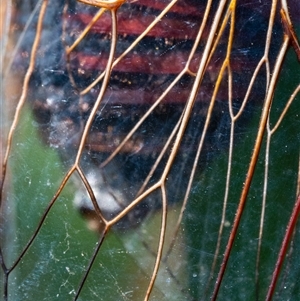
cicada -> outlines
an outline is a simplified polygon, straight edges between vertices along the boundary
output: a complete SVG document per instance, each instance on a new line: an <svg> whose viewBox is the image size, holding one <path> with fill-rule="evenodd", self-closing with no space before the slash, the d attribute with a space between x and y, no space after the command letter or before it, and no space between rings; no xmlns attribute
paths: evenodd
<svg viewBox="0 0 300 301"><path fill-rule="evenodd" d="M67 0L63 1L46 0L42 1L16 1L6 7L11 16L5 24L10 41L5 48L3 75L5 104L10 104L15 110L8 125L6 144L3 160L1 211L3 290L4 300L60 299L69 300L197 300L270 299L275 296L281 300L298 297L297 279L300 269L298 264L299 230L296 225L299 203L298 179L299 161L299 120L298 109L300 84L299 45L297 37L299 8L297 1L261 3L257 1L143 0L132 1L118 0ZM86 227L78 212L86 218L90 229Z"/></svg>

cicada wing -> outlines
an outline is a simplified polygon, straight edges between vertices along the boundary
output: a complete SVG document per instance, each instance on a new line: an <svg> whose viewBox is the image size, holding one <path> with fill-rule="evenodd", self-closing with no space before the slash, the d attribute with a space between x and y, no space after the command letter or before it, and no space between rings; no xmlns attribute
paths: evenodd
<svg viewBox="0 0 300 301"><path fill-rule="evenodd" d="M3 233L2 254L3 294L7 300L41 298L135 300L149 297L161 300L206 300L216 292L217 279L224 262L223 256L232 230L245 183L251 178L252 184L234 242L218 294L221 300L265 298L287 224L292 212L297 193L299 144L297 104L299 100L299 67L293 47L284 59L287 46L287 31L281 24L278 12L273 15L271 4L225 2L205 3L187 0L167 3L163 1L128 1L116 10L104 10L72 1L60 2L52 1L15 3L11 34L16 39L14 52L7 52L8 66L4 73L6 101L17 107L6 145L8 157L4 159L3 179L1 228ZM295 279L299 278L297 226L277 288L278 299L299 295ZM249 167L262 127L266 130L255 171L249 173ZM88 230L75 207L87 218L89 227L96 230L97 234ZM20 92L11 91L10 86L21 77ZM261 122L264 109L268 116L266 126Z"/></svg>

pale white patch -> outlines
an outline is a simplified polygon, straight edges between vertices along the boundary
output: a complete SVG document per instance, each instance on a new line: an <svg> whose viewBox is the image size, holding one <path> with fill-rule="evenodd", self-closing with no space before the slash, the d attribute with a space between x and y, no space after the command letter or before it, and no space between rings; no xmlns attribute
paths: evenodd
<svg viewBox="0 0 300 301"><path fill-rule="evenodd" d="M123 207L121 205L120 200L122 200L122 195L119 191L115 189L112 191L107 185L104 181L103 177L100 171L96 170L93 170L88 172L86 176L95 196L97 202L102 212L111 213L116 213L121 211ZM94 210L94 207L90 198L87 192L87 190L79 189L75 195L74 201L74 205L79 208L84 208Z"/></svg>

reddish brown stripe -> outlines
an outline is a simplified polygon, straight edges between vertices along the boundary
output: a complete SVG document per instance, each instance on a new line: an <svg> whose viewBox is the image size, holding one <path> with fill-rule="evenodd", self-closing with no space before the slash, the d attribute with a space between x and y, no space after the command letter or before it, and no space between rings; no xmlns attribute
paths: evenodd
<svg viewBox="0 0 300 301"><path fill-rule="evenodd" d="M183 70L188 58L189 53L185 52L171 52L167 55L160 56L150 55L134 54L130 54L125 57L114 67L113 71L126 72L146 73L155 74L178 74ZM108 58L106 54L97 56L88 56L83 53L78 53L73 56L75 56L76 64L78 63L80 67L81 67L87 70L104 70L107 63ZM191 65L191 70L195 72L200 60L200 56L198 53L193 59ZM217 65L213 68L216 69Z"/></svg>
<svg viewBox="0 0 300 301"><path fill-rule="evenodd" d="M180 40L195 39L199 29L199 25L192 21L186 22L182 19L173 19L163 18L146 36L157 37L165 37L178 39ZM146 16L141 13L135 15L130 17L129 12L120 12L118 15L118 32L121 36L123 34L138 35L144 32L151 23L155 20L155 16ZM111 30L111 16L108 14L104 14L95 24L90 31L105 34L109 33ZM73 19L81 22L84 27L88 25L92 19L93 16L85 14L79 14L81 15L72 16Z"/></svg>
<svg viewBox="0 0 300 301"><path fill-rule="evenodd" d="M169 12L174 13L178 13L184 15L202 16L201 12L204 10L203 5L200 4L196 6L193 6L188 3L188 1L180 1L172 6L172 7L169 11ZM166 7L170 2L170 0L161 0L157 1L149 0L140 0L136 1L132 1L132 3L138 3L136 4L147 6L161 11L166 8Z"/></svg>
<svg viewBox="0 0 300 301"><path fill-rule="evenodd" d="M121 60L113 69L114 71L123 72L128 72L154 74L160 75L167 74L179 74L184 68L188 59L189 53L180 51L178 52L169 52L162 56L136 54L130 53ZM108 58L107 54L96 56L89 56L82 52L79 52L71 56L74 66L79 66L85 70L104 70L106 66ZM232 70L236 72L242 72L245 67L245 62L243 56L237 57L237 55L231 65ZM201 54L196 53L191 61L190 68L191 72L196 72L201 58ZM208 67L207 70L212 76L219 71L222 61L220 60L216 62L212 62ZM251 68L251 62L247 62L247 68Z"/></svg>
<svg viewBox="0 0 300 301"><path fill-rule="evenodd" d="M152 91L146 91L142 88L138 89L131 89L130 88L114 89L112 90L108 89L105 96L106 99L109 99L109 104L114 105L112 104L122 105L120 104L129 105L145 105L154 103L158 98L164 91L164 87L156 89ZM162 102L164 104L169 104L174 103L178 104L181 103L185 104L187 100L190 93L190 89L182 87L178 85L171 89ZM197 96L197 102L205 103L209 103L214 89L214 84L206 82L206 84L202 85ZM228 95L227 80L226 75L222 83L218 93L217 97L219 101L228 101ZM245 93L245 88L241 85L236 87L234 93L234 97L243 97ZM260 91L256 91L256 95L263 94L264 90Z"/></svg>
<svg viewBox="0 0 300 301"><path fill-rule="evenodd" d="M114 104L139 105L146 105L153 102L157 100L160 95L164 92L164 89L157 89L153 91L146 91L143 89L138 89L132 90L124 88L120 90L108 90L105 96L109 101L110 104ZM189 89L183 89L180 87L176 86L167 94L162 103L164 104L171 103L186 103L188 97L190 93ZM208 102L212 93L212 85L206 85L205 89L203 88L198 95L197 100L204 102ZM228 95L223 93L223 97L224 96Z"/></svg>

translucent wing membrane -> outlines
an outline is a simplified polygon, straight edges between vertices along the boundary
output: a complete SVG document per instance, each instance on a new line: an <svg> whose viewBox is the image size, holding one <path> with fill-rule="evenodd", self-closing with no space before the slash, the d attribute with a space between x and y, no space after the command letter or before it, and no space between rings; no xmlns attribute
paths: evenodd
<svg viewBox="0 0 300 301"><path fill-rule="evenodd" d="M3 5L1 46L2 82L1 88L2 124L1 239L1 292L5 300L200 300L282 300L295 299L299 296L300 258L299 227L297 221L300 206L299 189L299 130L300 50L298 41L300 6L297 1L270 1L264 4L259 1L141 0L133 1L111 0L59 1L15 1Z"/></svg>

